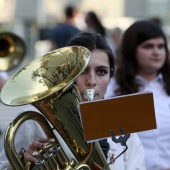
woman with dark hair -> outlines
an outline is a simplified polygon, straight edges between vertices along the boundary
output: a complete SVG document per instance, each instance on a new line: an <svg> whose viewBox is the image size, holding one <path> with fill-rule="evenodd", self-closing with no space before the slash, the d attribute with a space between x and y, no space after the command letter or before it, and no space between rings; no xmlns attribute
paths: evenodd
<svg viewBox="0 0 170 170"><path fill-rule="evenodd" d="M137 21L128 28L123 35L122 42L119 55L117 59L117 66L115 76L115 78L111 80L107 94L112 96L119 95L123 95L130 94L138 92L151 91L153 92L155 109L157 125L157 129L149 131L143 132L138 133L139 136L144 146L145 153L146 159L146 169L151 170L170 169L170 135L169 131L170 127L170 63L168 55L169 55L166 37L160 26L150 21Z"/></svg>
<svg viewBox="0 0 170 170"><path fill-rule="evenodd" d="M103 98L110 80L113 75L114 71L114 57L111 50L109 46L105 40L101 35L93 33L80 33L75 36L68 42L67 46L83 46L90 50L90 60L87 66L83 72L75 79L77 85L83 102L88 100L84 96L85 90L89 88L95 90L96 94L93 100L98 100ZM110 169L115 170L145 170L145 166L144 155L143 147L136 133L131 135L127 142L128 149L124 154L122 151L124 150L124 146L121 146L121 144L116 144L110 139L112 138L106 139L105 146L104 148L104 141L100 142L108 162L109 163L115 159L120 153L122 154L113 164L109 165ZM42 131L39 127L36 122L32 121L28 121L23 123L20 127L17 133L15 140L16 151L19 152L21 148L25 148L25 153L24 151L23 158L24 162L30 161L34 163L36 158L32 156L33 152L41 149L48 140ZM0 153L0 169L2 170L7 169L9 170L14 169L10 165L7 159L4 150ZM65 144L63 140L60 139L61 137L57 139L61 142L61 144L69 159L74 158L73 154Z"/></svg>
<svg viewBox="0 0 170 170"><path fill-rule="evenodd" d="M96 50L94 49L99 49L104 50L107 54L109 58L110 68L111 68L110 72L110 74L111 72L110 77L112 77L114 72L114 65L115 63L113 54L110 47L103 37L99 34L98 33L94 33L82 32L83 33L79 33L70 40L67 44L67 46L69 46L77 44L80 46L83 46L87 48L91 51ZM79 38L81 35L81 39Z"/></svg>
<svg viewBox="0 0 170 170"><path fill-rule="evenodd" d="M87 32L98 33L102 36L104 37L106 36L106 32L105 28L102 24L100 20L96 14L95 12L91 11L90 11L86 14L85 21L86 25L87 23L87 28L86 30Z"/></svg>

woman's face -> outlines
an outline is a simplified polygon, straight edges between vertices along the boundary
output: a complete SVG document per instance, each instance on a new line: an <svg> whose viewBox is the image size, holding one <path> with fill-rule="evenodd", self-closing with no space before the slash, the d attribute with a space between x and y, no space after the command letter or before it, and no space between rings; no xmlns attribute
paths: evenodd
<svg viewBox="0 0 170 170"><path fill-rule="evenodd" d="M94 100L101 99L103 98L107 88L110 78L110 67L109 60L108 56L106 52L102 50L97 49L91 52L91 58L89 63L85 70L80 74L76 80L76 82L77 84L81 95L82 101L86 101L88 99L85 99L84 94L85 90L88 89L94 89L96 93Z"/></svg>
<svg viewBox="0 0 170 170"><path fill-rule="evenodd" d="M138 66L138 74L141 75L151 74L154 76L156 76L158 71L159 71L164 64L165 63L166 55L165 44L164 39L160 37L161 38L148 39L150 40L145 41L137 47L136 56L136 58Z"/></svg>

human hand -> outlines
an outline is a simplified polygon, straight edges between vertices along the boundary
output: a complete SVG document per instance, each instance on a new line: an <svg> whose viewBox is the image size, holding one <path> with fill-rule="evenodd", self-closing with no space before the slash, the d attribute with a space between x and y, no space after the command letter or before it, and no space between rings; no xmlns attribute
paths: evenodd
<svg viewBox="0 0 170 170"><path fill-rule="evenodd" d="M30 144L28 148L24 153L24 161L26 162L30 161L28 162L33 162L33 164L36 160L36 158L32 156L33 152L37 151L38 150L43 148L44 144L48 142L49 139L47 138L42 138L38 140L33 142L31 145Z"/></svg>

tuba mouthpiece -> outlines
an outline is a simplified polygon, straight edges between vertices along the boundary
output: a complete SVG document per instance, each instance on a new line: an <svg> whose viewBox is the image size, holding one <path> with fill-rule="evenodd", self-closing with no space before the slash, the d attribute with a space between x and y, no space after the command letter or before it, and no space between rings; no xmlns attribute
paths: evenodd
<svg viewBox="0 0 170 170"><path fill-rule="evenodd" d="M84 97L89 101L92 101L94 98L96 94L95 90L93 89L86 89L84 93Z"/></svg>

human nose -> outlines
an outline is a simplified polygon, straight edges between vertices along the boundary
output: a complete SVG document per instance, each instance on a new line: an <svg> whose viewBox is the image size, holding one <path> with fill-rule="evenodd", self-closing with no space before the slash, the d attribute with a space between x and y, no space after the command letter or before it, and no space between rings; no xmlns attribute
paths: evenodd
<svg viewBox="0 0 170 170"><path fill-rule="evenodd" d="M156 46L153 50L154 55L158 55L160 53L160 49L157 47Z"/></svg>
<svg viewBox="0 0 170 170"><path fill-rule="evenodd" d="M89 74L86 80L86 86L91 87L97 86L96 85L96 78L94 74Z"/></svg>

